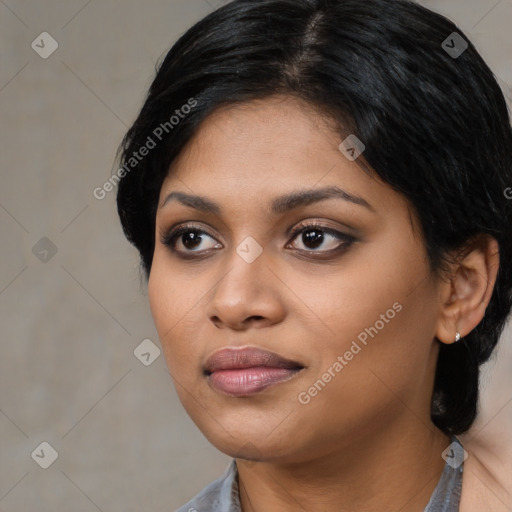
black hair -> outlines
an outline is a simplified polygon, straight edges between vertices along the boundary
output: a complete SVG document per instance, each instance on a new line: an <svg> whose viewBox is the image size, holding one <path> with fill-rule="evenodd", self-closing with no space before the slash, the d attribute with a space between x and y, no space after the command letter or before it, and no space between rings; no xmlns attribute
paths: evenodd
<svg viewBox="0 0 512 512"><path fill-rule="evenodd" d="M504 193L512 184L512 134L506 102L494 75L463 32L446 18L408 0L234 0L199 21L174 44L160 64L141 111L119 146L122 168L117 197L118 211L126 237L139 250L146 279L150 273L155 243L155 217L160 188L173 162L207 116L219 107L282 94L298 97L335 122L340 130L340 139L352 132L367 146L358 163L369 166L380 178L407 199L419 220L432 270L441 271L448 255L487 235L498 241L501 261L493 293L482 322L458 343L440 345L431 409L432 422L446 434L460 434L469 429L477 414L479 368L490 356L499 339L512 305L512 203ZM147 156L133 158L139 151Z"/></svg>

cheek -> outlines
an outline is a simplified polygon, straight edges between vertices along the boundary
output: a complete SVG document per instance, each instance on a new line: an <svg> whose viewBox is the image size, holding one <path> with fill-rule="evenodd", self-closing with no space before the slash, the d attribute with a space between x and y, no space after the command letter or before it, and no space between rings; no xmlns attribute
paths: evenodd
<svg viewBox="0 0 512 512"><path fill-rule="evenodd" d="M328 275L310 275L306 279L296 280L295 295L304 298L309 310L313 312L318 320L309 334L315 341L309 345L318 356L318 360L313 363L314 376L321 377L342 355L344 379L333 379L340 384L351 388L347 396L358 396L364 400L365 395L386 392L386 385L401 392L407 392L415 378L426 379L431 368L432 346L437 318L437 294L421 246L416 247L408 240L408 251L399 251L400 244L380 244L377 251L361 250L345 259L345 264ZM371 389L367 389L369 381L373 383ZM379 382L376 376L380 377L385 383Z"/></svg>
<svg viewBox="0 0 512 512"><path fill-rule="evenodd" d="M175 271L159 258L155 256L148 283L148 296L151 312L170 372L174 375L185 365L190 365L195 345L192 333L185 332L195 308L199 307L198 301L202 295L197 287L187 286L187 282L180 276L179 272Z"/></svg>
<svg viewBox="0 0 512 512"><path fill-rule="evenodd" d="M155 256L152 266L148 282L148 296L151 313L156 327L162 343L166 340L161 337L171 324L176 311L173 306L176 302L174 295L175 287L172 286L165 272L162 271L162 267L157 258Z"/></svg>
<svg viewBox="0 0 512 512"><path fill-rule="evenodd" d="M371 435L374 428L379 429L403 414L413 413L428 423L428 409L424 406L430 401L430 387L437 353L432 348L434 314L422 298L431 292L426 287L410 295L397 293L398 300L390 304L390 293L379 293L374 289L372 294L367 294L364 308L355 305L342 294L331 295L332 314L328 322L335 335L316 337L319 364L314 364L313 372L300 385L302 404L308 401L307 405L301 405L297 407L305 429L318 429L318 419L322 418L320 429L325 439L335 439L342 429L354 436ZM340 303L345 305L345 310L335 311Z"/></svg>
<svg viewBox="0 0 512 512"><path fill-rule="evenodd" d="M423 267L418 265L404 265L391 255L387 257L381 253L379 259L361 258L362 250L341 265L327 272L323 271L306 275L295 275L290 269L288 274L282 273L283 281L293 284L290 296L292 303L304 311L302 318L304 327L311 329L322 349L334 349L339 351L350 346L351 341L358 338L362 341L373 338L372 333L379 338L396 338L400 331L400 327L411 322L409 315L416 315L421 308L414 304L418 294L411 293L411 283L419 280L419 274L423 275ZM312 319L308 326L304 319Z"/></svg>

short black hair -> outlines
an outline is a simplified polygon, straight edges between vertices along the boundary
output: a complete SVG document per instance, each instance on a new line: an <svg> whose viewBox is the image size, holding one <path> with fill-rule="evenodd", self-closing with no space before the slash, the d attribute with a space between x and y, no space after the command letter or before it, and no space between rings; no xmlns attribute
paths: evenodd
<svg viewBox="0 0 512 512"><path fill-rule="evenodd" d="M284 94L299 98L336 123L341 139L353 132L367 147L357 162L372 169L381 179L406 198L420 221L431 268L440 272L449 253L463 249L487 234L498 241L500 253L500 265L494 290L483 319L474 330L456 344L440 344L431 409L432 422L446 434L460 434L469 429L477 414L479 368L490 356L499 339L512 305L512 202L505 192L512 184L512 134L506 102L495 77L465 34L452 21L409 0L234 0L199 21L174 44L158 67L140 114L126 134L118 150L122 167L117 197L118 211L126 238L139 250L146 279L150 273L155 243L155 218L160 188L174 161L208 115L219 107ZM133 158L138 151L147 156Z"/></svg>

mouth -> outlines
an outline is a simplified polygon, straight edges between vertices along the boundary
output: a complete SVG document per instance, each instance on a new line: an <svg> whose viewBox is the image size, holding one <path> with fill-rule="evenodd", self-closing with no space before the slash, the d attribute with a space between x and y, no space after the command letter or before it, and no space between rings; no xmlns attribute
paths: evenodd
<svg viewBox="0 0 512 512"><path fill-rule="evenodd" d="M288 381L306 367L300 363L283 357L269 351L253 347L227 348L216 351L208 358L204 366L203 371L209 385L215 390L230 396L242 397L257 394L271 386Z"/></svg>

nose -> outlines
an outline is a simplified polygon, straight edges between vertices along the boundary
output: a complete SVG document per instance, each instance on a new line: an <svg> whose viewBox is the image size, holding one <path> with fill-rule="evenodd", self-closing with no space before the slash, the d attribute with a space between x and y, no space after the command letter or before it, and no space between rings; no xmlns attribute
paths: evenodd
<svg viewBox="0 0 512 512"><path fill-rule="evenodd" d="M264 252L252 263L246 262L235 253L229 260L227 267L223 267L224 275L220 277L213 289L211 299L207 304L207 314L209 319L216 327L241 331L251 327L267 327L281 322L285 316L285 308L278 280L268 267L269 263Z"/></svg>

